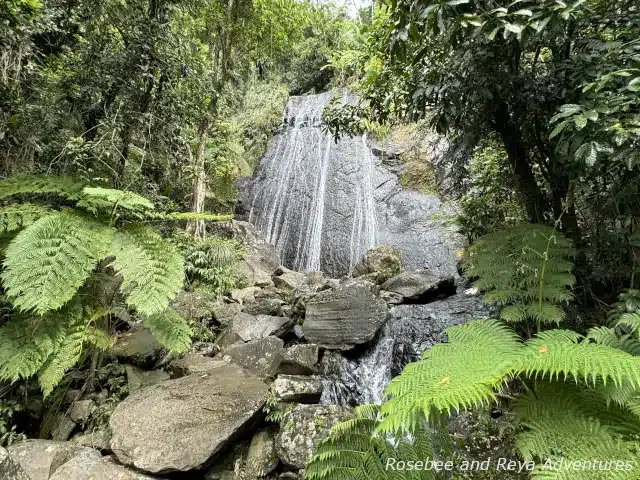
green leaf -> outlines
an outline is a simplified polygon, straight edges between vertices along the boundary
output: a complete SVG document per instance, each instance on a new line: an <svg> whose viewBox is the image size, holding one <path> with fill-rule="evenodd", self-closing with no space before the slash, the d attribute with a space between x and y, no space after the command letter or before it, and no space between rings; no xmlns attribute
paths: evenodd
<svg viewBox="0 0 640 480"><path fill-rule="evenodd" d="M0 198L4 198L15 195L22 194L41 194L52 193L73 200L78 199L84 186L83 184L70 177L47 175L16 175L0 181Z"/></svg>
<svg viewBox="0 0 640 480"><path fill-rule="evenodd" d="M585 115L590 121L595 122L597 121L599 117L599 113L595 110L590 110L585 113Z"/></svg>
<svg viewBox="0 0 640 480"><path fill-rule="evenodd" d="M183 353L187 351L191 344L191 338L192 330L182 317L174 309L168 308L166 310L155 314L145 318L144 324L161 344L171 351L177 353Z"/></svg>
<svg viewBox="0 0 640 480"><path fill-rule="evenodd" d="M527 9L522 9L512 13L514 14L512 15L517 15L530 17L533 16L533 12L531 10Z"/></svg>
<svg viewBox="0 0 640 480"><path fill-rule="evenodd" d="M154 205L147 199L133 192L99 187L85 187L82 192L85 197L78 204L78 206L89 208L104 208L111 209L115 207L138 211L150 210L154 209Z"/></svg>
<svg viewBox="0 0 640 480"><path fill-rule="evenodd" d="M157 231L147 226L138 224L129 226L114 235L111 252L116 258L114 264L116 271L122 275L123 279L121 290L126 296L127 304L136 308L139 313L149 316L162 312L167 308L169 302L183 285L184 279L184 263L182 255L176 250L174 246L162 238Z"/></svg>
<svg viewBox="0 0 640 480"><path fill-rule="evenodd" d="M578 131L584 128L587 124L588 120L586 116L581 114L579 115L575 116L574 121Z"/></svg>
<svg viewBox="0 0 640 480"><path fill-rule="evenodd" d="M551 133L549 138L552 139L559 135L566 127L569 123L569 120L565 120L557 125Z"/></svg>
<svg viewBox="0 0 640 480"><path fill-rule="evenodd" d="M630 81L627 87L627 89L633 92L639 92L640 90L640 77L636 77Z"/></svg>
<svg viewBox="0 0 640 480"><path fill-rule="evenodd" d="M63 211L42 218L20 232L7 248L2 277L7 294L21 311L33 311L40 315L63 306L73 297L86 280L98 261L105 257L113 234L113 230L96 221L70 211Z"/></svg>

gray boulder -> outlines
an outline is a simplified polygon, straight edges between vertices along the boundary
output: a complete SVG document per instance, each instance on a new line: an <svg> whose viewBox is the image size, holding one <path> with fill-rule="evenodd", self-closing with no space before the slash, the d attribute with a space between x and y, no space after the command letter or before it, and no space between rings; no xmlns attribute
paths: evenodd
<svg viewBox="0 0 640 480"><path fill-rule="evenodd" d="M125 370L128 384L129 392L133 392L143 387L155 384L170 378L167 372L159 370L146 371L132 365L126 365Z"/></svg>
<svg viewBox="0 0 640 480"><path fill-rule="evenodd" d="M258 315L256 316L245 313L239 313L233 320L229 328L241 339L245 342L265 338L269 336L282 336L289 332L294 325L290 318L267 315Z"/></svg>
<svg viewBox="0 0 640 480"><path fill-rule="evenodd" d="M208 357L195 353L190 353L181 358L172 361L170 365L175 377L185 376L193 374L198 374L207 372L211 370L228 364L229 362L225 360Z"/></svg>
<svg viewBox="0 0 640 480"><path fill-rule="evenodd" d="M228 325L234 317L241 312L241 306L237 303L220 303L214 307L213 313L216 321L222 325Z"/></svg>
<svg viewBox="0 0 640 480"><path fill-rule="evenodd" d="M0 478L3 480L32 480L24 471L18 463L12 459L6 449L0 447Z"/></svg>
<svg viewBox="0 0 640 480"><path fill-rule="evenodd" d="M128 469L116 463L108 457L102 457L98 451L88 449L75 456L56 470L49 480L153 480L158 478L142 474Z"/></svg>
<svg viewBox="0 0 640 480"><path fill-rule="evenodd" d="M254 478L263 477L275 470L279 463L279 460L276 452L275 443L277 428L272 427L261 430L253 436L247 456L246 467L249 478Z"/></svg>
<svg viewBox="0 0 640 480"><path fill-rule="evenodd" d="M402 296L405 301L425 301L430 298L434 298L441 293L446 293L450 294L455 293L455 289L454 280L452 276L444 277L435 275L426 269L414 269L416 270L406 271L386 281L381 287L383 290L397 294Z"/></svg>
<svg viewBox="0 0 640 480"><path fill-rule="evenodd" d="M244 344L231 346L225 349L222 354L225 358L229 358L236 364L261 377L265 378L274 377L282 359L282 354L284 342L280 339L276 337L266 337L268 338L254 340Z"/></svg>
<svg viewBox="0 0 640 480"><path fill-rule="evenodd" d="M261 291L261 288L256 286L252 286L239 289L235 289L230 292L229 296L233 300L241 305L254 301L257 293Z"/></svg>
<svg viewBox="0 0 640 480"><path fill-rule="evenodd" d="M258 255L247 255L233 267L233 271L242 278L247 286L256 286L263 287L273 285L271 274L274 270L268 271L270 270L269 266L264 264Z"/></svg>
<svg viewBox="0 0 640 480"><path fill-rule="evenodd" d="M319 347L314 344L298 344L284 349L282 357L282 361L278 369L278 373L293 375L310 375L315 371L319 358Z"/></svg>
<svg viewBox="0 0 640 480"><path fill-rule="evenodd" d="M64 441L68 439L71 435L75 429L77 425L66 413L58 413L55 417L51 434L52 439L58 441Z"/></svg>
<svg viewBox="0 0 640 480"><path fill-rule="evenodd" d="M370 280L376 283L380 284L392 277L397 275L403 270L404 266L402 258L402 253L398 248L387 245L380 245L367 251L362 260L354 269L353 274L354 277L365 276Z"/></svg>
<svg viewBox="0 0 640 480"><path fill-rule="evenodd" d="M84 451L91 450L64 441L42 440L31 439L14 444L7 449L13 461L17 463L32 480L48 480L58 468L74 456ZM0 478L5 479L1 474ZM2 472L2 467L0 467L0 472Z"/></svg>
<svg viewBox="0 0 640 480"><path fill-rule="evenodd" d="M282 291L272 288L265 288L256 293L252 298L247 300L242 306L242 311L254 315L264 314L265 315L284 316L284 307L286 302L282 298Z"/></svg>
<svg viewBox="0 0 640 480"><path fill-rule="evenodd" d="M85 400L79 400L74 402L71 406L69 412L69 416L74 422L82 424L88 420L91 414L95 408L95 402L90 399Z"/></svg>
<svg viewBox="0 0 640 480"><path fill-rule="evenodd" d="M315 454L319 442L327 437L329 430L335 425L352 417L351 411L347 408L335 405L299 405L284 414L279 433L276 439L276 450L281 461L287 465L300 469L304 468L311 456Z"/></svg>
<svg viewBox="0 0 640 480"><path fill-rule="evenodd" d="M248 429L265 403L269 387L256 376L236 365L230 364L212 370L204 374L196 374L150 386L136 391L119 404L110 419L110 426L113 433L111 448L122 463L150 473L184 472L206 466L220 452Z"/></svg>
<svg viewBox="0 0 640 480"><path fill-rule="evenodd" d="M321 379L316 377L288 375L280 375L273 383L273 390L276 400L284 402L292 402L308 404L314 404L319 402L323 391L323 384Z"/></svg>
<svg viewBox="0 0 640 480"><path fill-rule="evenodd" d="M159 359L163 352L164 348L147 329L141 329L139 330L129 331L119 338L115 345L109 351L112 356L126 363L131 363L143 368L149 368Z"/></svg>
<svg viewBox="0 0 640 480"><path fill-rule="evenodd" d="M361 281L343 285L335 290L328 290L320 293L308 302L306 308L306 314L303 326L305 336L309 341L328 349L347 350L356 345L371 341L380 327L384 324L388 316L388 308L386 303L380 298L374 285L368 282Z"/></svg>
<svg viewBox="0 0 640 480"><path fill-rule="evenodd" d="M194 322L196 322L202 319L211 319L217 304L209 297L195 291L189 292L181 289L173 300L172 299L171 306L185 319Z"/></svg>
<svg viewBox="0 0 640 480"><path fill-rule="evenodd" d="M95 430L87 433L75 435L71 441L77 446L93 448L102 452L110 452L111 450L110 444L111 438L111 433L105 430Z"/></svg>
<svg viewBox="0 0 640 480"><path fill-rule="evenodd" d="M279 267L272 279L276 287L291 291L298 288L302 286L306 279L305 274L299 272L293 271L284 267Z"/></svg>

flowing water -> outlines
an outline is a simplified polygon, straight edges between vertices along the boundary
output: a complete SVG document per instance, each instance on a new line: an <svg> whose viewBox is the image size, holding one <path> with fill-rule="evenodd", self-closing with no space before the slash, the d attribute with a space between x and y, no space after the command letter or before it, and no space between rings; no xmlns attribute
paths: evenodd
<svg viewBox="0 0 640 480"><path fill-rule="evenodd" d="M322 402L349 405L382 402L386 385L408 362L417 360L426 348L442 340L442 332L445 328L486 314L479 300L465 292L457 273L457 254L463 241L442 219L451 215L452 210L436 196L407 190L402 187L399 176L374 140L366 136L344 137L337 142L322 130L322 111L334 94L325 93L292 98L287 106L282 126L268 145L268 150L254 176L240 184L238 217L247 219L256 226L277 249L284 265L299 271L322 271L334 278L349 274L367 250L379 244L388 244L398 247L408 268L425 267L438 274L456 276L459 293L422 305L399 305L391 308L390 319L378 333L371 345L354 352L326 352L322 361L325 389ZM345 94L342 101L351 102Z"/></svg>

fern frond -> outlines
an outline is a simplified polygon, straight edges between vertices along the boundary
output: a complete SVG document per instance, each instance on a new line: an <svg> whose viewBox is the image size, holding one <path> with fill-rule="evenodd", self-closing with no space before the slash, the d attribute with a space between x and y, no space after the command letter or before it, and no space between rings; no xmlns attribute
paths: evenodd
<svg viewBox="0 0 640 480"><path fill-rule="evenodd" d="M151 217L153 219L167 221L200 221L198 220L213 222L233 221L234 216L226 214L217 214L209 212L198 213L192 212L172 212L170 213L164 213L152 214Z"/></svg>
<svg viewBox="0 0 640 480"><path fill-rule="evenodd" d="M126 296L127 304L135 308L140 313L146 316L150 316L165 311L169 302L183 285L184 279L184 267L182 255L168 242L161 237L155 230L143 225L131 225L114 234L111 253L116 257L114 268L124 277L121 289Z"/></svg>
<svg viewBox="0 0 640 480"><path fill-rule="evenodd" d="M69 210L49 215L40 219L19 233L7 247L2 277L8 296L21 311L33 311L40 315L63 306L74 296L79 288L86 280L98 261L106 255L113 233L112 229Z"/></svg>
<svg viewBox="0 0 640 480"><path fill-rule="evenodd" d="M379 429L386 432L413 431L420 421L422 415L428 418L436 412L446 412L465 409L485 403L495 398L495 389L507 380L512 372L522 348L519 337L502 323L495 320L476 320L465 324L452 327L445 331L449 338L449 343L434 346L425 352L423 360L409 364L399 376L393 379L387 388L387 392L392 398L381 407L384 419Z"/></svg>
<svg viewBox="0 0 640 480"><path fill-rule="evenodd" d="M82 191L83 197L76 206L95 211L103 209L123 208L129 210L141 212L154 209L154 204L147 199L133 192L121 190L98 187L85 187Z"/></svg>
<svg viewBox="0 0 640 480"><path fill-rule="evenodd" d="M583 341L579 335L569 330L552 330L537 334L534 338L526 342L519 360L520 364L517 370L531 377L547 377L553 379L572 379L576 381L581 380L595 385L600 378L605 385L612 380L617 385L627 382L636 387L640 387L640 359L618 349Z"/></svg>
<svg viewBox="0 0 640 480"><path fill-rule="evenodd" d="M624 326L628 328L631 333L637 333L640 329L640 311L636 311L638 312L626 313L621 315L617 321L616 326Z"/></svg>
<svg viewBox="0 0 640 480"><path fill-rule="evenodd" d="M108 335L102 330L93 326L87 327L86 342L92 345L98 349L104 351L108 350L113 346L115 342L114 338Z"/></svg>
<svg viewBox="0 0 640 480"><path fill-rule="evenodd" d="M71 177L48 175L16 175L0 181L0 198L5 198L11 196L22 194L36 194L53 193L65 198L72 200L76 200L80 198L84 185Z"/></svg>
<svg viewBox="0 0 640 480"><path fill-rule="evenodd" d="M640 356L640 342L631 335L619 335L615 329L601 326L592 328L588 332L587 338L598 344L607 346L621 350L635 356Z"/></svg>
<svg viewBox="0 0 640 480"><path fill-rule="evenodd" d="M144 318L144 324L161 344L171 351L178 353L183 353L187 351L191 344L191 340L192 330L183 318L174 309L168 308L164 311Z"/></svg>
<svg viewBox="0 0 640 480"><path fill-rule="evenodd" d="M51 211L48 207L36 204L23 203L21 204L9 205L0 208L0 229L5 233L12 232L21 229L30 225L40 218L49 214Z"/></svg>

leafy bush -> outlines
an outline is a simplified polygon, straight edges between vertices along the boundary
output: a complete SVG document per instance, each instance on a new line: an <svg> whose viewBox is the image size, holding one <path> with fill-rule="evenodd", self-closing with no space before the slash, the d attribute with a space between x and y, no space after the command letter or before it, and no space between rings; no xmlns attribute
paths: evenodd
<svg viewBox="0 0 640 480"><path fill-rule="evenodd" d="M23 407L17 402L13 400L0 400L0 447L6 447L16 442L26 439L26 435L22 433L17 432L17 426L14 422L14 415L23 410Z"/></svg>

